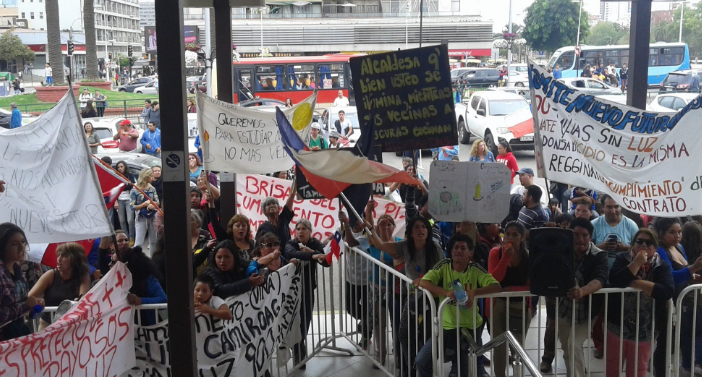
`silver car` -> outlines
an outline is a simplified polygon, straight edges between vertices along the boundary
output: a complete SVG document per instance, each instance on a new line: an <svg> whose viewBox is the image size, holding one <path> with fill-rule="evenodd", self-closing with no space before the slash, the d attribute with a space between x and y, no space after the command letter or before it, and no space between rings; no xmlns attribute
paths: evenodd
<svg viewBox="0 0 702 377"><path fill-rule="evenodd" d="M613 87L598 80L584 77L577 78L564 78L557 80L567 85L568 87L576 89L582 92L594 95L623 95L620 88Z"/></svg>

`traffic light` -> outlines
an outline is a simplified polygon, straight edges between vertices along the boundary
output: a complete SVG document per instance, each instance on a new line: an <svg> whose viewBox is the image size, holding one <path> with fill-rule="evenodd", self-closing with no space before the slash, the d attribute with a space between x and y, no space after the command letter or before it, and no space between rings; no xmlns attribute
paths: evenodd
<svg viewBox="0 0 702 377"><path fill-rule="evenodd" d="M132 57L133 53L133 49L132 45L129 45L128 48L128 56L131 57Z"/></svg>
<svg viewBox="0 0 702 377"><path fill-rule="evenodd" d="M74 52L74 45L73 41L69 40L67 43L67 54L68 56L72 56Z"/></svg>
<svg viewBox="0 0 702 377"><path fill-rule="evenodd" d="M112 60L112 53L108 53L108 59L111 60Z"/></svg>

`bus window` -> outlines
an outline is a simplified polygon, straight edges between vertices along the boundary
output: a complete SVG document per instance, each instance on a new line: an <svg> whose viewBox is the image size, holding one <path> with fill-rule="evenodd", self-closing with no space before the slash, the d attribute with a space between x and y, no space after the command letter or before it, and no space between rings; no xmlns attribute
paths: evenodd
<svg viewBox="0 0 702 377"><path fill-rule="evenodd" d="M237 83L239 94L239 101L241 101L254 98L251 88L251 69L241 69L237 71Z"/></svg>
<svg viewBox="0 0 702 377"><path fill-rule="evenodd" d="M320 88L327 89L345 88L345 83L344 64L321 64L318 66L319 72L319 80L318 84Z"/></svg>
<svg viewBox="0 0 702 377"><path fill-rule="evenodd" d="M563 69L571 69L573 68L574 58L574 51L569 51L565 52L557 59L556 64L561 65L559 66Z"/></svg>
<svg viewBox="0 0 702 377"><path fill-rule="evenodd" d="M313 64L303 64L299 65L288 65L288 76L291 82L293 89L315 89L316 84L315 77L315 70Z"/></svg>
<svg viewBox="0 0 702 377"><path fill-rule="evenodd" d="M285 87L284 65L262 65L256 67L256 91L269 91L284 90Z"/></svg>

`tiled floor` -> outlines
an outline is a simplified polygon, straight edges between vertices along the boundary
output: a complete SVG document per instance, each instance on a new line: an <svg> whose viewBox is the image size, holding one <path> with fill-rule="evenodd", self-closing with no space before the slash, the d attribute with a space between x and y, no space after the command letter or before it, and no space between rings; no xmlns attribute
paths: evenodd
<svg viewBox="0 0 702 377"><path fill-rule="evenodd" d="M334 351L322 350L310 360L308 361L306 370L299 370L293 371L282 369L275 375L284 376L308 376L361 377L392 376L394 362L392 355L388 355L388 361L385 365L389 372L373 368L373 363L370 358L362 353L346 339L338 338L336 346L351 351L354 356L350 356ZM538 369L542 351L539 351L539 347L543 348L543 336L545 319L545 311L541 311L541 319L538 314L533 318L525 343L525 349ZM586 360L586 368L589 372L589 377L604 377L604 360L599 360L591 356L589 366ZM551 365L558 376L565 376L566 372L561 350L559 348L557 360ZM319 318L318 323L316 317L314 322L321 324L322 334L328 327L331 334L331 317L327 315ZM308 337L308 344L317 344L325 335L316 335ZM338 333L341 328L337 315L336 330ZM446 364L444 369L447 375L451 364ZM489 340L489 335L484 331L484 341ZM524 368L524 376L530 376L529 371ZM585 347L585 357L588 361L588 349ZM488 366L487 370L493 377L494 375ZM548 373L543 376L554 376L554 373ZM541 331L541 341L537 335ZM293 362L288 362L289 369ZM511 368L508 375L513 375ZM492 360L493 354L487 356ZM541 322L541 328L537 325ZM358 338L358 334L352 337ZM399 371L395 374L399 376Z"/></svg>

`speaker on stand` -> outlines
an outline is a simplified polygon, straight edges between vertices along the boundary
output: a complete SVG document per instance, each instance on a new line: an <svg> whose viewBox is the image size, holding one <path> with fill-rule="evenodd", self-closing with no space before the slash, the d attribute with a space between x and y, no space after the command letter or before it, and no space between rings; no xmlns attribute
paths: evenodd
<svg viewBox="0 0 702 377"><path fill-rule="evenodd" d="M555 228L538 228L529 230L529 268L530 292L535 295L551 297L558 297L565 296L568 290L575 285L575 258L573 246L573 233L571 229Z"/></svg>

